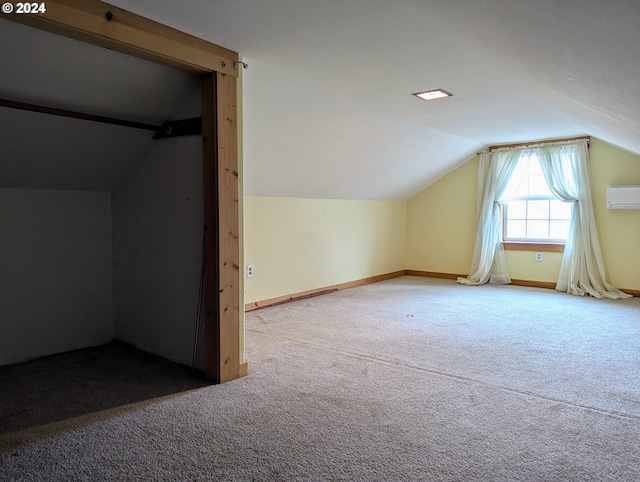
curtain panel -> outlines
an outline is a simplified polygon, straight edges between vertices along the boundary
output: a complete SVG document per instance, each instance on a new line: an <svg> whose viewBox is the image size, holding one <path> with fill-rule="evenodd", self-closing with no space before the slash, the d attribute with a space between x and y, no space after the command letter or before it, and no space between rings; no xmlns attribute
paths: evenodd
<svg viewBox="0 0 640 482"><path fill-rule="evenodd" d="M457 282L466 285L479 285L487 283L506 284L511 282L508 272L502 244L502 224L499 204L508 200L512 194L509 188L509 182L512 176L519 176L518 169L520 158L535 153L538 157L546 181L553 194L560 200L573 203L572 216L556 289L576 295L588 295L598 298L616 299L631 297L606 282L604 267L594 216L589 175L588 145L586 139L569 143L541 145L537 147L505 149L481 154L478 178L478 217L474 250L469 277L458 278ZM511 183L512 188L517 183Z"/></svg>
<svg viewBox="0 0 640 482"><path fill-rule="evenodd" d="M556 289L576 295L588 295L598 298L620 299L631 297L606 282L604 265L597 230L592 200L589 167L588 145L586 139L569 145L539 147L536 151L546 181L554 195L561 200L573 203L572 216Z"/></svg>
<svg viewBox="0 0 640 482"><path fill-rule="evenodd" d="M499 203L508 196L507 189L511 177L517 166L517 162L520 156L520 151L507 150L494 153L488 152L481 154L478 181L478 191L479 207L474 252L469 276L465 278L458 278L458 283L469 285L479 285L487 283L502 284L509 284L511 280L508 273L502 242L501 216Z"/></svg>

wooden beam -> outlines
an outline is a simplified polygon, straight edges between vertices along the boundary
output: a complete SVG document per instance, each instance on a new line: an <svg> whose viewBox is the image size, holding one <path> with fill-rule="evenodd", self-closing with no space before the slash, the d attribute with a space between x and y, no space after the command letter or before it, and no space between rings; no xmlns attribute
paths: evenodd
<svg viewBox="0 0 640 482"><path fill-rule="evenodd" d="M238 54L195 37L97 0L46 0L46 13L31 14L3 14L2 18L103 47L111 49L172 67L197 73L221 72L234 77L238 76Z"/></svg>
<svg viewBox="0 0 640 482"><path fill-rule="evenodd" d="M205 233L205 272L203 298L205 313L205 373L211 379L221 383L246 374L247 363L240 359L240 306L243 295L240 291L239 274L239 256L241 243L239 227L238 175L237 68L238 54L234 52L97 0L46 0L46 13L25 15L5 14L3 18L182 70L204 74L202 84L203 181L204 197L203 202Z"/></svg>
<svg viewBox="0 0 640 482"><path fill-rule="evenodd" d="M216 74L210 74L202 77L202 126L203 156L203 211L204 233L204 269L203 292L205 348L205 375L210 379L221 384L220 373L220 361L219 292L219 256L218 177L218 158L217 139L218 135L217 118Z"/></svg>
<svg viewBox="0 0 640 482"><path fill-rule="evenodd" d="M203 166L205 237L205 268L204 291L205 321L205 343L207 347L205 361L205 372L207 377L221 384L245 374L244 360L240 360L240 277L239 200L237 134L237 78L220 74L212 74L204 77L202 82L203 104Z"/></svg>
<svg viewBox="0 0 640 482"><path fill-rule="evenodd" d="M238 144L237 78L223 74L216 74L217 112L217 138L219 225L219 257L220 295L219 299L220 327L220 383L240 377L240 334L238 321L241 315L240 268L239 184L238 167Z"/></svg>

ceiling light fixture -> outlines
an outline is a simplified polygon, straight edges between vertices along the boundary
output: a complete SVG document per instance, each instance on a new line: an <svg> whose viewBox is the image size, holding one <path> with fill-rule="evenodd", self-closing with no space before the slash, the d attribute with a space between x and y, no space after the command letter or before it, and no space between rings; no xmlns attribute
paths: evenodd
<svg viewBox="0 0 640 482"><path fill-rule="evenodd" d="M412 94L424 100L432 100L440 98L449 97L453 95L449 92L442 89L437 89L433 90L420 92Z"/></svg>

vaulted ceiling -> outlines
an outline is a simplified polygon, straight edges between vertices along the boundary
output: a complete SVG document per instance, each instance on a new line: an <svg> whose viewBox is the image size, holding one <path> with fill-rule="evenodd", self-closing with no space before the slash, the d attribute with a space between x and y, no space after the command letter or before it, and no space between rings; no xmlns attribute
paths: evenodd
<svg viewBox="0 0 640 482"><path fill-rule="evenodd" d="M636 0L508 0L265 0L108 0L112 4L239 52L250 67L243 72L244 154L245 194L252 195L358 199L406 199L457 167L486 145L588 134L640 155L640 3ZM431 88L443 88L455 94L450 98L425 103L410 94Z"/></svg>

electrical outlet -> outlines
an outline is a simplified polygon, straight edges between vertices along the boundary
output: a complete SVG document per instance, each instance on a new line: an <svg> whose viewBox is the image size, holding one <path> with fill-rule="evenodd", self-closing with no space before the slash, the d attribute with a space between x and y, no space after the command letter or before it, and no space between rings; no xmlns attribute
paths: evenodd
<svg viewBox="0 0 640 482"><path fill-rule="evenodd" d="M536 262L540 262L543 261L543 253L541 252L536 252L535 254L535 258Z"/></svg>
<svg viewBox="0 0 640 482"><path fill-rule="evenodd" d="M247 265L247 276L248 278L252 278L254 275L254 269L253 265Z"/></svg>

